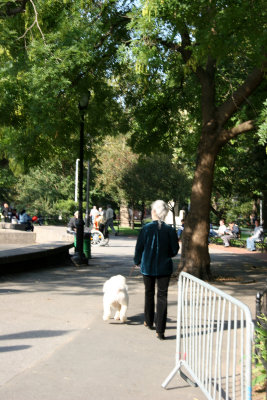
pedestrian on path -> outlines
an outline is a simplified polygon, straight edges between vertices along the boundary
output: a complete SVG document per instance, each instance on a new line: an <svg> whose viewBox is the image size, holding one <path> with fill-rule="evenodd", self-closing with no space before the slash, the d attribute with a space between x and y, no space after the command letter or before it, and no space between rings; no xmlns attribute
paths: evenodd
<svg viewBox="0 0 267 400"><path fill-rule="evenodd" d="M165 339L164 335L166 326L167 314L167 299L169 283L173 268L172 258L178 253L179 247L177 234L175 230L164 222L166 216L168 212L168 206L163 200L157 200L152 205L152 222L144 226L141 230L138 237L135 250L134 261L136 267L140 265L145 287L145 304L144 308L145 318L144 325L152 330L155 321L157 336L161 341ZM157 281L157 295L156 318L154 321L155 305L155 285Z"/></svg>
<svg viewBox="0 0 267 400"><path fill-rule="evenodd" d="M94 224L94 221L96 217L97 216L99 215L99 211L98 211L96 206L94 205L90 212L90 215L89 216L91 219L92 224Z"/></svg>
<svg viewBox="0 0 267 400"><path fill-rule="evenodd" d="M75 211L74 216L70 218L68 225L67 230L68 233L76 235L77 230L78 216L79 212L77 211Z"/></svg>
<svg viewBox="0 0 267 400"><path fill-rule="evenodd" d="M114 216L114 212L110 205L107 205L106 216L106 226L107 232L109 227L110 227L113 233L117 236L117 233L114 227L113 222Z"/></svg>

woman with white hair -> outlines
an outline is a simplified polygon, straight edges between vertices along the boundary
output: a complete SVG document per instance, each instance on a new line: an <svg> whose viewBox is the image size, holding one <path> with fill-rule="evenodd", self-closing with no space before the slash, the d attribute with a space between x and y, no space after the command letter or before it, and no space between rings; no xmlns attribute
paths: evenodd
<svg viewBox="0 0 267 400"><path fill-rule="evenodd" d="M164 221L168 212L168 206L163 200L157 200L152 205L152 222L145 225L140 232L137 241L135 251L134 262L136 266L140 265L145 287L145 318L144 325L150 329L153 329L155 308L155 285L157 281L157 294L156 317L155 322L157 337L161 340L165 339L164 335L166 326L167 314L167 302L168 288L171 275L173 271L173 267L172 258L178 253L179 247L177 233L171 226L167 225Z"/></svg>

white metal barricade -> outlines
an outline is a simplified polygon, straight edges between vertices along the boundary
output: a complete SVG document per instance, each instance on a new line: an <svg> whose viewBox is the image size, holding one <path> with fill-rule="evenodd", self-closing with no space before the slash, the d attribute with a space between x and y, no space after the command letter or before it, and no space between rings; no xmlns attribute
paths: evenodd
<svg viewBox="0 0 267 400"><path fill-rule="evenodd" d="M176 366L161 385L165 388L174 376L178 372L192 384L199 387L209 400L251 400L251 358L253 334L253 324L249 308L241 302L209 284L183 271L179 276L178 287L177 338L176 343ZM187 378L181 368L189 373L192 379Z"/></svg>

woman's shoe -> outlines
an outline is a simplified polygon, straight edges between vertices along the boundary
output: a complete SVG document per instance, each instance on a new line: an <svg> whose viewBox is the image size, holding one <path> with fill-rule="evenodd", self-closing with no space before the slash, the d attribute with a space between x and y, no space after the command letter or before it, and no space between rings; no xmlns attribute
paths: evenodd
<svg viewBox="0 0 267 400"><path fill-rule="evenodd" d="M147 324L145 320L144 325L144 326L151 330L153 330L153 326Z"/></svg>
<svg viewBox="0 0 267 400"><path fill-rule="evenodd" d="M164 333L157 333L157 338L160 340L165 340L165 337Z"/></svg>

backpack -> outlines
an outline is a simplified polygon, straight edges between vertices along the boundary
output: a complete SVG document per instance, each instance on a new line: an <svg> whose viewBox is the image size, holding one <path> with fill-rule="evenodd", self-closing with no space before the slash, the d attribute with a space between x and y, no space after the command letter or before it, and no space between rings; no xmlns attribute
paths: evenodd
<svg viewBox="0 0 267 400"><path fill-rule="evenodd" d="M117 217L114 211L113 212L113 219L114 221Z"/></svg>

